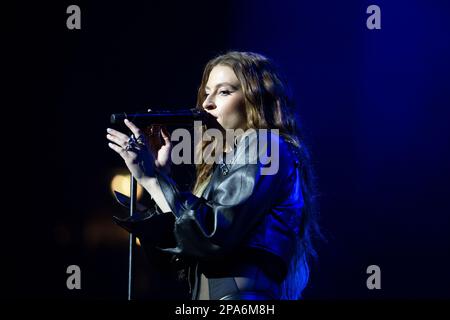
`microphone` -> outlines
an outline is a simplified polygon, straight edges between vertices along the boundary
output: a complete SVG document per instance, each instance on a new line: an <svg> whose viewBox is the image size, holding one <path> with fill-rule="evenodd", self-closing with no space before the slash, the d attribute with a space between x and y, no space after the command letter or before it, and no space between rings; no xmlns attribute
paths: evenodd
<svg viewBox="0 0 450 320"><path fill-rule="evenodd" d="M159 110L153 111L150 109L146 112L126 113L128 112L116 113L112 114L110 118L111 124L122 124L125 118L129 120L139 127L143 127L153 125L193 125L195 120L208 121L215 118L205 111L197 108L190 108L192 109L172 110Z"/></svg>

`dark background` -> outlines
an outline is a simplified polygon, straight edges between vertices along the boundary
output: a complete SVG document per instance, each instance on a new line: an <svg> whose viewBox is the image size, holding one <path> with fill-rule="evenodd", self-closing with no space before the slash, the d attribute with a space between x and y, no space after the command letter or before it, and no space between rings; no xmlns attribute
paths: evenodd
<svg viewBox="0 0 450 320"><path fill-rule="evenodd" d="M228 50L253 51L268 55L277 63L292 87L305 135L312 153L320 191L321 225L329 242L318 245L319 261L313 265L310 284L304 295L308 299L449 298L450 156L450 32L450 3L446 1L246 1L150 1L122 2L98 1L18 2L14 8L3 10L4 93L2 97L3 121L3 216L2 296L15 298L126 299L127 263L127 235L112 223L111 216L125 213L114 201L110 188L111 178L125 166L107 146L105 132L111 112L140 110L147 107L181 108L194 106L203 68L209 59ZM139 251L137 256L138 298L158 298L158 277ZM66 267L73 263L82 269L82 291L69 291L66 287ZM368 30L366 9L371 3L381 6L382 30ZM81 30L67 30L66 7L75 3L81 7ZM366 269L371 263L381 267L381 290L368 290Z"/></svg>

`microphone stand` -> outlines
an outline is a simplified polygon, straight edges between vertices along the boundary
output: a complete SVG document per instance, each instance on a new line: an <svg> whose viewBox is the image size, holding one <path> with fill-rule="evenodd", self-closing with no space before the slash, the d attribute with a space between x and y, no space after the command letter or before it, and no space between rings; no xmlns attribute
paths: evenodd
<svg viewBox="0 0 450 320"><path fill-rule="evenodd" d="M133 296L134 271L135 267L133 259L136 248L136 237L133 233L129 233L129 257L128 262L129 260L128 273L128 301L131 301ZM136 210L137 188L137 182L135 178L131 174L130 179L130 215L131 217L135 214Z"/></svg>

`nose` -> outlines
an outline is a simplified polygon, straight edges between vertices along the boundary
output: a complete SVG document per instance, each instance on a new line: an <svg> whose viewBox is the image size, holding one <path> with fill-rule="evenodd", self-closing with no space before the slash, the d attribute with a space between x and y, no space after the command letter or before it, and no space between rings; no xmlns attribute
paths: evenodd
<svg viewBox="0 0 450 320"><path fill-rule="evenodd" d="M207 97L203 103L202 107L203 107L204 110L209 111L216 109L216 105L214 103L210 98L211 97Z"/></svg>

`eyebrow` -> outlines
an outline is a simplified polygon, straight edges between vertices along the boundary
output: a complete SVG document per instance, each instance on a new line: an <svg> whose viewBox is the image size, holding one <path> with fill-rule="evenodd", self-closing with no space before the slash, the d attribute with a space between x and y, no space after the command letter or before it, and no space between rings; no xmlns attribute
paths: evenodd
<svg viewBox="0 0 450 320"><path fill-rule="evenodd" d="M228 82L221 82L223 83L219 83L215 86L216 88L224 85L227 85L231 87L236 90L239 88L234 85ZM209 90L210 88L207 86L204 88Z"/></svg>

